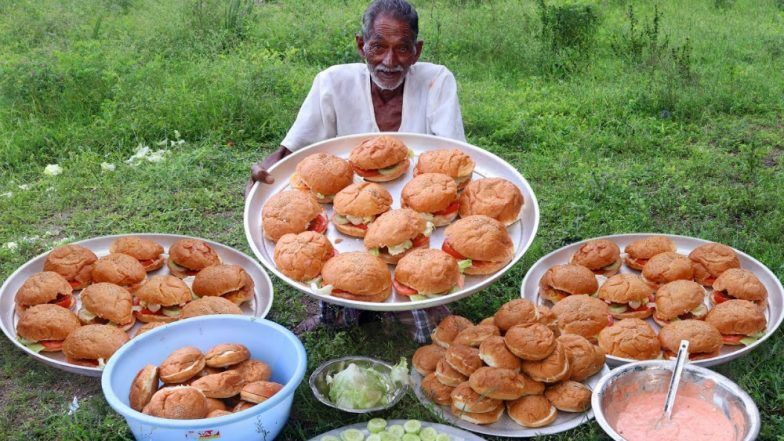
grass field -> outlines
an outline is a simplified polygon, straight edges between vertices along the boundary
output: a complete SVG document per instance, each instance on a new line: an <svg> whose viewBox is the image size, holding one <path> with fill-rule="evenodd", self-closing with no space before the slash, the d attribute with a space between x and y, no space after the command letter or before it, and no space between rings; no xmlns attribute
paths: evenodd
<svg viewBox="0 0 784 441"><path fill-rule="evenodd" d="M650 231L690 235L729 244L763 261L780 278L784 276L784 7L782 0L707 0L654 2L614 0L574 3L509 0L417 0L425 60L447 65L456 75L468 140L510 161L531 183L539 199L543 219L535 243L519 264L491 288L455 304L453 310L475 320L487 316L506 300L517 297L524 272L543 254L583 238L615 233ZM125 232L168 232L208 237L250 253L242 229L242 189L250 165L276 147L291 124L316 72L333 64L359 61L352 44L366 1L122 0L0 0L0 278L5 278L24 262L64 241ZM2 339L0 343L0 439L114 440L131 437L125 423L103 400L98 381L43 367ZM784 428L784 338L778 333L750 356L717 368L750 392L762 412L762 440L782 439ZM413 346L399 325L389 323L346 331L318 330L301 336L309 354L309 369L338 355L361 354L392 360L413 354ZM297 392L293 412L281 439L302 439L360 419L320 406L304 383ZM307 315L302 296L276 281L275 303L269 318L292 328ZM434 419L412 395L384 416ZM547 440L601 439L604 435L594 422ZM141 146L168 150L160 162L125 163ZM52 177L43 173L47 164L59 164L63 173ZM77 396L80 409L69 416L68 404ZM102 170L103 162L116 165L114 171Z"/></svg>

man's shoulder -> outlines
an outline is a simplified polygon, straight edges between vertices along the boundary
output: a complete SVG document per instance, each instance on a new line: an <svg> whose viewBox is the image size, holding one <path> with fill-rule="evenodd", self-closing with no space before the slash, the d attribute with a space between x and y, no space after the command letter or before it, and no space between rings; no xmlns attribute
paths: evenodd
<svg viewBox="0 0 784 441"><path fill-rule="evenodd" d="M451 76L453 75L449 69L443 65L426 62L418 62L411 67L411 73L416 77L424 79L431 79L446 75L447 76Z"/></svg>
<svg viewBox="0 0 784 441"><path fill-rule="evenodd" d="M330 66L330 67L321 71L317 76L329 80L330 81L344 81L359 78L366 74L367 68L365 64L361 63L351 63L349 64L342 64Z"/></svg>

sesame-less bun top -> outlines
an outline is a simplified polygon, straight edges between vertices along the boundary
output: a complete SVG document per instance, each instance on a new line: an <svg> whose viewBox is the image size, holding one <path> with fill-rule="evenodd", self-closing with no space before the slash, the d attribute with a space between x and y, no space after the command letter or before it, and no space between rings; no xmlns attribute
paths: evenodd
<svg viewBox="0 0 784 441"><path fill-rule="evenodd" d="M597 270L617 262L620 257L620 249L617 244L609 240L603 239L599 239L586 242L580 246L571 259L571 263L582 265L592 270Z"/></svg>
<svg viewBox="0 0 784 441"><path fill-rule="evenodd" d="M697 281L705 285L711 285L715 279L725 271L732 268L740 268L740 263L736 253L731 247L722 244L714 243L708 243L700 246L694 249L688 256L693 262L695 277Z"/></svg>
<svg viewBox="0 0 784 441"><path fill-rule="evenodd" d="M18 335L25 339L33 341L56 340L63 340L72 332L81 326L81 324L77 316L69 310L59 306L51 304L43 304L32 306L21 314L16 330Z"/></svg>
<svg viewBox="0 0 784 441"><path fill-rule="evenodd" d="M499 221L484 215L475 215L460 219L448 226L444 232L444 240L456 251L467 258L482 261L500 262L509 260L514 253L514 246L507 230Z"/></svg>
<svg viewBox="0 0 784 441"><path fill-rule="evenodd" d="M691 280L694 274L694 270L691 262L686 256L673 252L665 252L653 256L644 266L642 272L643 277L649 281L658 284L665 283L676 280Z"/></svg>
<svg viewBox="0 0 784 441"><path fill-rule="evenodd" d="M274 254L274 260L279 270L287 276L299 281L311 280L317 277L320 273L324 263L336 253L333 247L325 235L310 231L306 231L298 234L285 234L276 244Z"/></svg>
<svg viewBox="0 0 784 441"><path fill-rule="evenodd" d="M340 254L329 260L322 269L323 285L332 285L334 289L339 289L355 295L371 295L381 293L391 289L391 276L386 264L380 258L361 252L351 252Z"/></svg>
<svg viewBox="0 0 784 441"><path fill-rule="evenodd" d="M65 340L63 348L63 352L69 357L73 359L81 359L96 360L101 358L107 361L114 353L121 346L129 340L128 335L120 329L111 325L87 325L79 328L72 332Z"/></svg>
<svg viewBox="0 0 784 441"><path fill-rule="evenodd" d="M562 333L577 334L591 340L603 329L608 325L609 307L603 300L586 295L570 295L556 303L552 308L552 312L556 315L559 328L561 329Z"/></svg>
<svg viewBox="0 0 784 441"><path fill-rule="evenodd" d="M83 307L94 314L113 323L125 325L133 321L132 300L132 296L130 292L124 288L114 284L101 282L93 284L85 288L80 295Z"/></svg>
<svg viewBox="0 0 784 441"><path fill-rule="evenodd" d="M405 255L397 264L394 276L397 281L415 290L421 294L433 294L447 291L456 285L460 274L457 262L452 256L438 249L416 249Z"/></svg>
<svg viewBox="0 0 784 441"><path fill-rule="evenodd" d="M93 282L105 282L117 284L123 286L130 286L138 283L145 279L146 275L146 271L137 259L125 254L115 253L100 258L96 263L92 271L92 276Z"/></svg>
<svg viewBox="0 0 784 441"><path fill-rule="evenodd" d="M629 274L617 274L606 280L599 289L598 294L600 299L617 303L627 303L635 301L643 303L647 303L649 298L653 296L654 290L637 275Z"/></svg>
<svg viewBox="0 0 784 441"><path fill-rule="evenodd" d="M753 301L761 301L767 299L767 291L765 287L753 272L743 269L731 268L722 273L716 280L713 285L714 290L720 291L724 291L731 296L739 299Z"/></svg>
<svg viewBox="0 0 784 441"><path fill-rule="evenodd" d="M269 198L262 209L262 224L265 236L274 242L284 235L290 233L297 233L307 230L309 223L322 212L322 208L311 193L297 190L279 192Z"/></svg>
<svg viewBox="0 0 784 441"><path fill-rule="evenodd" d="M349 157L349 161L357 167L368 170L389 167L402 161L408 157L408 148L402 141L390 136L378 136L364 141L353 149Z"/></svg>
<svg viewBox="0 0 784 441"><path fill-rule="evenodd" d="M296 172L301 180L314 192L320 193L324 195L333 195L352 183L354 174L352 169L348 161L326 153L316 153L308 156L298 163L296 167Z"/></svg>
<svg viewBox="0 0 784 441"><path fill-rule="evenodd" d="M591 270L581 265L573 264L566 264L564 265L555 265L546 271L540 280L540 287L555 289L570 294L595 294L599 286L595 275Z"/></svg>
<svg viewBox="0 0 784 441"><path fill-rule="evenodd" d="M47 303L55 299L60 295L72 295L73 289L66 279L57 273L50 271L43 272L35 273L26 280L17 292L15 298L15 303L23 308L32 305Z"/></svg>
<svg viewBox="0 0 784 441"><path fill-rule="evenodd" d="M205 242L197 239L181 239L174 243L169 250L169 259L180 266L190 270L200 270L208 266L215 265L220 263L220 258L213 248Z"/></svg>
<svg viewBox="0 0 784 441"><path fill-rule="evenodd" d="M205 315L226 314L242 314L242 310L234 303L222 297L204 297L190 302L182 308L181 319ZM161 325L164 323L156 322L144 324L143 326L154 325Z"/></svg>
<svg viewBox="0 0 784 441"><path fill-rule="evenodd" d="M391 245L396 245L413 239L424 232L426 226L426 222L419 214L412 210L407 208L403 208L388 211L379 216L374 222L369 225L367 232L364 238L364 245L368 248L383 247Z"/></svg>
<svg viewBox="0 0 784 441"><path fill-rule="evenodd" d="M677 354L681 340L689 340L689 354L716 353L721 347L723 342L720 332L713 325L701 320L690 319L670 322L661 329L659 333L659 339L663 349Z"/></svg>
<svg viewBox="0 0 784 441"><path fill-rule="evenodd" d="M192 286L193 293L200 297L207 296L218 296L241 289L248 285L253 283L246 271L239 265L221 264L207 267L198 273L194 279Z"/></svg>
<svg viewBox="0 0 784 441"><path fill-rule="evenodd" d="M666 320L670 320L695 309L704 302L705 292L704 288L696 282L684 280L678 280L660 286L656 292L655 300L656 306L655 316L660 319Z"/></svg>
<svg viewBox="0 0 784 441"><path fill-rule="evenodd" d="M82 279L89 283L90 279L90 272L94 263L98 260L96 255L87 248L77 245L66 245L53 250L48 254L44 264L44 271L54 271L66 278L69 282L73 280L83 281Z"/></svg>
<svg viewBox="0 0 784 441"><path fill-rule="evenodd" d="M191 292L187 285L180 279L176 277L168 275L157 275L152 277L137 290L134 294L139 300L149 304L158 304L164 307L178 305L191 301Z"/></svg>
<svg viewBox="0 0 784 441"><path fill-rule="evenodd" d="M517 220L524 203L524 198L519 188L506 179L500 178L484 178L469 182L464 189L460 197L460 204L459 211L460 217L467 217L471 215L484 215L494 218L505 225L509 225Z"/></svg>
<svg viewBox="0 0 784 441"><path fill-rule="evenodd" d="M417 176L406 184L402 191L401 197L403 206L411 208L418 212L431 213L444 210L457 200L457 185L454 179L446 175L438 173L424 173Z"/></svg>
<svg viewBox="0 0 784 441"><path fill-rule="evenodd" d="M716 327L721 334L734 335L750 335L766 329L767 321L764 314L756 304L750 301L733 299L721 303L714 306L705 318L706 322Z"/></svg>
<svg viewBox="0 0 784 441"><path fill-rule="evenodd" d="M453 178L470 176L474 169L475 165L474 161L468 155L457 149L447 149L445 150L434 150L428 151L420 155L415 169L415 175L426 173L441 173Z"/></svg>
<svg viewBox="0 0 784 441"><path fill-rule="evenodd" d="M677 249L674 243L669 238L662 236L650 236L634 241L625 247L624 252L634 259L649 259L658 254L665 252L675 252Z"/></svg>
<svg viewBox="0 0 784 441"><path fill-rule="evenodd" d="M365 217L378 215L389 210L393 201L392 197L388 191L382 186L376 183L364 182L359 182L350 185L339 191L336 195L333 201L333 206L336 213L346 216L347 215L359 217Z"/></svg>
<svg viewBox="0 0 784 441"><path fill-rule="evenodd" d="M125 236L117 239L110 245L110 253L120 253L125 254L140 260L149 260L158 258L164 251L163 247L154 241L134 236Z"/></svg>
<svg viewBox="0 0 784 441"><path fill-rule="evenodd" d="M646 322L638 318L627 318L619 321L601 331L598 338L599 345L606 353L617 357L640 360L653 359L657 358L661 352L661 348L655 332Z"/></svg>

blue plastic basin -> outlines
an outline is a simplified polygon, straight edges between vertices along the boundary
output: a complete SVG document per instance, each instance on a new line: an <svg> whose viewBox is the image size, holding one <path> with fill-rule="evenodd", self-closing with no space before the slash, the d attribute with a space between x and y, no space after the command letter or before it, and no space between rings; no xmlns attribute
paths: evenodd
<svg viewBox="0 0 784 441"><path fill-rule="evenodd" d="M271 441L276 438L288 419L295 391L304 377L307 361L304 347L295 335L280 325L261 318L236 315L218 315L188 319L157 328L131 340L112 356L102 374L102 387L105 398L114 410L124 417L137 440L250 440ZM268 400L249 409L222 417L197 420L176 420L154 417L140 413L129 407L128 400L131 382L141 368L148 364L159 365L172 352L185 346L194 346L205 352L219 343L237 343L245 345L250 351L252 358L268 363L272 371L271 380L284 385L283 389Z"/></svg>

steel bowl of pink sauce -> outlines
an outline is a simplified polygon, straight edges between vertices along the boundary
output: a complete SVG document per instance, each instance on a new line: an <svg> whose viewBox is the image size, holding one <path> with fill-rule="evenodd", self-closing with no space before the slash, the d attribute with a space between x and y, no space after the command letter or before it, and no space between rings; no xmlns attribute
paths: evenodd
<svg viewBox="0 0 784 441"><path fill-rule="evenodd" d="M758 408L749 395L729 379L708 369L687 364L684 369L671 420L659 423L675 361L652 360L628 364L617 368L602 377L594 389L592 404L596 420L607 434L615 440L634 441L751 441L756 439L760 430L760 417Z"/></svg>

